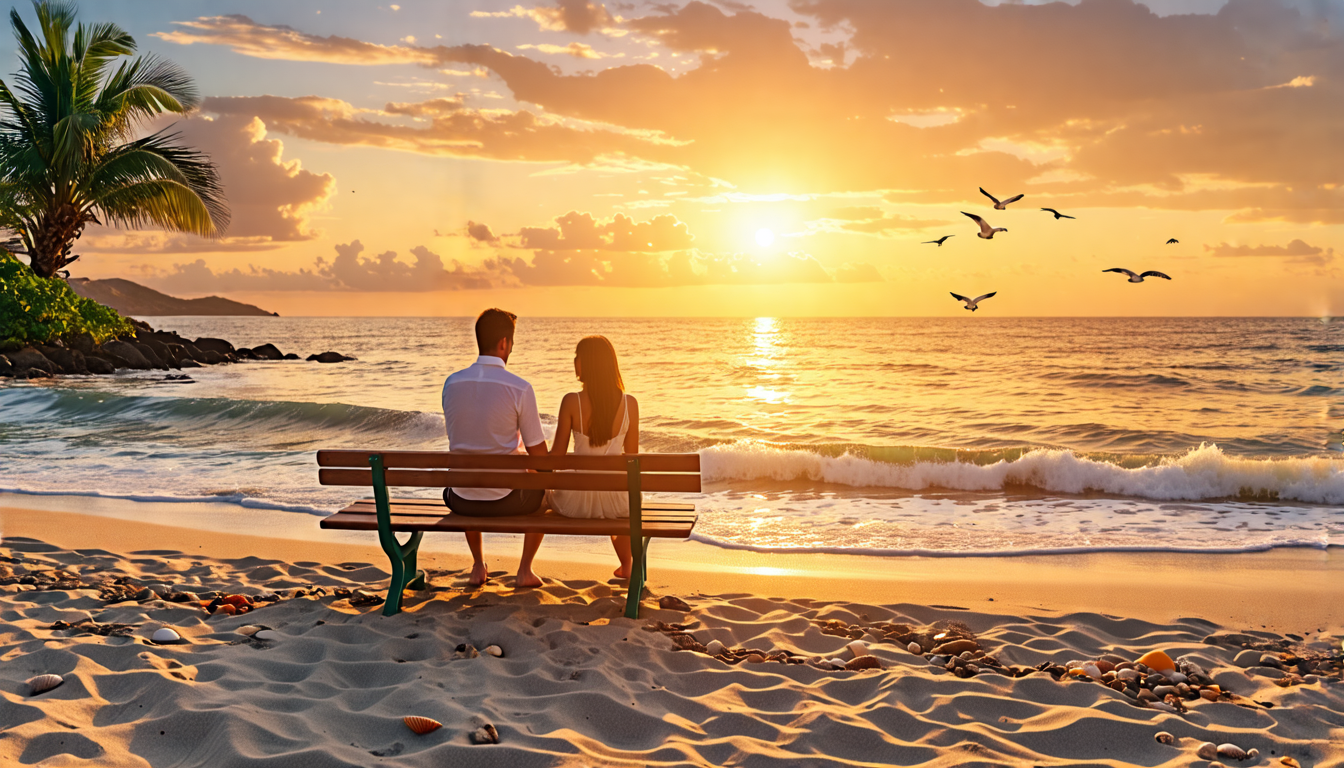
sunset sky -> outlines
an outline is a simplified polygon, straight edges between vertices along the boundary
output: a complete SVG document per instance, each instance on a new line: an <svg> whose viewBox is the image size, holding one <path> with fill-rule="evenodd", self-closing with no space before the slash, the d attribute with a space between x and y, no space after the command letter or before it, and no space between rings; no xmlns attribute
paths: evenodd
<svg viewBox="0 0 1344 768"><path fill-rule="evenodd" d="M338 2L85 0L80 18L123 24L146 51L172 59L195 77L205 102L180 128L219 164L234 217L226 238L214 241L157 232L88 231L77 247L76 277L126 277L179 296L224 295L288 315L466 315L495 304L529 315L964 315L949 293L999 293L975 315L1344 315L1344 0L1085 0L1079 3L983 3L976 0L827 0L605 3L585 0ZM1162 269L1175 279L1133 285L1102 268ZM1010 230L985 242L963 210ZM999 197L1026 194L1006 211L993 211L980 186ZM4 73L17 69L12 38L4 36ZM1043 205L1078 218L1055 221ZM944 247L921 244L952 233Z"/></svg>

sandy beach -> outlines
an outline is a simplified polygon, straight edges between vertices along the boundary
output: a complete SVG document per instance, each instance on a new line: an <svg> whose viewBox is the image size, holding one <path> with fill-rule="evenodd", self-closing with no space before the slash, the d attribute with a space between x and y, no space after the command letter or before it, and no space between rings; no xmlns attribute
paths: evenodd
<svg viewBox="0 0 1344 768"><path fill-rule="evenodd" d="M600 556L543 559L545 587L516 591L504 570L481 590L465 586L466 557L449 543L425 556L431 587L407 595L405 613L390 618L350 600L386 584L385 560L374 545L202 531L50 509L71 500L46 498L32 508L0 507L3 625L1 758L23 764L136 766L595 765L1208 765L1195 752L1204 741L1258 750L1256 758L1220 760L1228 765L1344 765L1344 686L1339 683L1341 559L1336 551L1291 550L1223 556L1090 555L1085 558L855 558L734 554L686 543L652 551L650 591L641 620L622 619L623 591ZM1163 650L1183 668L1201 670L1219 695L1181 699L1173 713L1063 668L1071 662L1131 663L1151 650ZM281 596L241 616L209 615L198 605L158 598L175 593ZM912 649L896 637L933 642L972 641L967 660ZM825 659L851 664L856 636L878 669L829 669ZM27 681L40 674L62 675L60 687L33 696ZM512 566L511 542L499 536L491 568ZM401 719L429 717L444 727L418 736ZM165 626L181 634L182 643L156 644L149 637ZM500 648L500 658L455 652L462 645ZM473 743L487 722L497 731L499 744ZM684 599L690 611L658 608L664 595ZM1296 662L1325 664L1303 676Z"/></svg>

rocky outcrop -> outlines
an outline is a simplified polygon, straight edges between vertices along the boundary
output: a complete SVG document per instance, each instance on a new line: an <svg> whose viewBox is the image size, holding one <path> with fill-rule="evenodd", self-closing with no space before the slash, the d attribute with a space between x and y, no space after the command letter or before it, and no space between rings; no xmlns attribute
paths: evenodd
<svg viewBox="0 0 1344 768"><path fill-rule="evenodd" d="M155 330L143 322L131 319L136 331L134 335L97 344L91 336L82 334L46 345L6 352L0 356L0 378L43 378L55 375L107 375L120 369L139 370L162 370L193 368L241 361L293 361L301 359L295 353L283 353L273 344L267 343L251 348L237 349L227 340L207 337L189 340L173 332ZM331 351L307 357L310 362L333 363L352 361L356 358Z"/></svg>

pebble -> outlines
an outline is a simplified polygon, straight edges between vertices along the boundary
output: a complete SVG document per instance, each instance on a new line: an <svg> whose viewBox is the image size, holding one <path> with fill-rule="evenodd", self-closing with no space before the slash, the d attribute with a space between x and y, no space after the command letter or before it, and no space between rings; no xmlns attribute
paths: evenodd
<svg viewBox="0 0 1344 768"><path fill-rule="evenodd" d="M1102 674L1099 668L1095 664L1089 663L1085 663L1081 668L1085 674L1092 679L1096 679L1100 678Z"/></svg>
<svg viewBox="0 0 1344 768"><path fill-rule="evenodd" d="M869 655L863 655L855 658L843 665L845 669L850 671L868 669L881 669L882 665L876 657Z"/></svg>
<svg viewBox="0 0 1344 768"><path fill-rule="evenodd" d="M1197 756L1206 760L1215 760L1218 756L1219 749L1217 745L1211 742L1205 742L1200 744L1197 750Z"/></svg>
<svg viewBox="0 0 1344 768"><path fill-rule="evenodd" d="M745 659L746 663L756 664L765 662L765 657L760 654L752 653Z"/></svg>
<svg viewBox="0 0 1344 768"><path fill-rule="evenodd" d="M1171 682L1177 684L1188 682L1189 678L1184 674L1177 672L1167 674L1167 679Z"/></svg>
<svg viewBox="0 0 1344 768"><path fill-rule="evenodd" d="M1219 697L1219 693L1208 689L1201 689L1200 696L1204 699L1210 701L1216 701Z"/></svg>
<svg viewBox="0 0 1344 768"><path fill-rule="evenodd" d="M147 587L145 587L134 594L134 599L138 601L143 601L158 598L154 591Z"/></svg>
<svg viewBox="0 0 1344 768"><path fill-rule="evenodd" d="M1288 756L1280 757L1280 763L1288 768L1301 768L1300 763L1295 759Z"/></svg>
<svg viewBox="0 0 1344 768"><path fill-rule="evenodd" d="M1173 695L1177 694L1177 690L1174 686L1166 685L1153 687L1153 693L1160 699L1164 699L1168 695Z"/></svg>
<svg viewBox="0 0 1344 768"><path fill-rule="evenodd" d="M1140 674L1132 668L1127 668L1116 671L1117 678L1123 680L1134 680L1140 677Z"/></svg>
<svg viewBox="0 0 1344 768"><path fill-rule="evenodd" d="M716 639L710 641L706 646L706 653L712 656L717 656L723 654L726 650L725 644Z"/></svg>
<svg viewBox="0 0 1344 768"><path fill-rule="evenodd" d="M487 723L476 730L472 732L470 736L473 743L478 744L499 744L499 736L497 730L492 724Z"/></svg>
<svg viewBox="0 0 1344 768"><path fill-rule="evenodd" d="M908 644L907 649L911 654L920 655L923 653L922 648L920 644L912 641Z"/></svg>
<svg viewBox="0 0 1344 768"><path fill-rule="evenodd" d="M265 627L256 625L244 625L236 630L238 634L250 637L254 636L258 632L266 629Z"/></svg>
<svg viewBox="0 0 1344 768"><path fill-rule="evenodd" d="M855 658L863 656L868 654L868 650L864 643L856 640L848 644L846 647Z"/></svg>
<svg viewBox="0 0 1344 768"><path fill-rule="evenodd" d="M1216 751L1216 755L1221 758L1240 760L1246 759L1250 756L1247 752L1236 745L1229 743L1224 743L1217 746Z"/></svg>
<svg viewBox="0 0 1344 768"><path fill-rule="evenodd" d="M157 630L152 634L151 639L154 643L165 644L177 643L181 641L181 636L171 628L164 627Z"/></svg>
<svg viewBox="0 0 1344 768"><path fill-rule="evenodd" d="M975 640L961 639L944 643L933 649L934 653L955 655L963 652L975 650L979 647Z"/></svg>
<svg viewBox="0 0 1344 768"><path fill-rule="evenodd" d="M1175 743L1175 738L1170 732L1160 731L1155 736L1155 740L1160 743L1169 745Z"/></svg>
<svg viewBox="0 0 1344 768"><path fill-rule="evenodd" d="M1283 663L1277 656L1270 654L1262 654L1259 658L1257 665L1275 668L1283 668Z"/></svg>
<svg viewBox="0 0 1344 768"><path fill-rule="evenodd" d="M1162 701L1153 701L1148 703L1148 706L1155 709L1172 713L1179 713L1179 710L1175 707Z"/></svg>
<svg viewBox="0 0 1344 768"><path fill-rule="evenodd" d="M52 674L45 674L30 678L27 683L33 696L55 688L61 685L64 681L63 676Z"/></svg>
<svg viewBox="0 0 1344 768"><path fill-rule="evenodd" d="M502 648L497 645L490 645L483 649L483 652L493 657L502 657L504 654Z"/></svg>
<svg viewBox="0 0 1344 768"><path fill-rule="evenodd" d="M252 634L252 638L256 640L269 641L275 641L280 639L280 634L274 630L268 629L263 629L257 631Z"/></svg>
<svg viewBox="0 0 1344 768"><path fill-rule="evenodd" d="M843 659L837 658L827 660L832 666L840 669L844 668L847 662Z"/></svg>
<svg viewBox="0 0 1344 768"><path fill-rule="evenodd" d="M691 606L686 601L671 595L660 598L659 605L661 609L687 612L691 610Z"/></svg>

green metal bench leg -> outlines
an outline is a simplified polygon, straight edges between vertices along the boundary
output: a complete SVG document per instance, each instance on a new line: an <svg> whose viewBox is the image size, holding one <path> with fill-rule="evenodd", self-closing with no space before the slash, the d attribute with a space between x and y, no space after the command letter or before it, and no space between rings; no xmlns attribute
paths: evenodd
<svg viewBox="0 0 1344 768"><path fill-rule="evenodd" d="M391 528L389 502L382 456L374 454L369 460L371 467L380 543L390 562L391 576L388 594L384 604L383 615L392 616L400 612L403 591L408 588L417 589L425 587L425 573L417 569L418 551L424 532L414 532L404 545L399 543Z"/></svg>
<svg viewBox="0 0 1344 768"><path fill-rule="evenodd" d="M641 493L640 460L636 457L630 457L627 462L632 560L631 572L624 616L631 618L639 618L639 605L647 575L646 556L648 538L642 536L642 500Z"/></svg>

